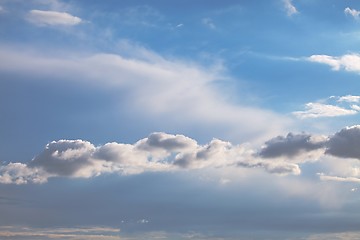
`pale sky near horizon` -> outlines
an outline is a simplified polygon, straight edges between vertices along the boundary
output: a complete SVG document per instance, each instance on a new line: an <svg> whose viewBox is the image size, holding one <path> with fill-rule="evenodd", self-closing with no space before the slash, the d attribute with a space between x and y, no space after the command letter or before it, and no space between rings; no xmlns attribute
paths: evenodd
<svg viewBox="0 0 360 240"><path fill-rule="evenodd" d="M186 0L182 1L160 0L105 1L83 0L0 0L0 238L9 240L28 239L108 240L119 239L208 239L213 240L254 239L292 239L297 240L360 239L360 127L359 123L360 103L360 2L353 0L238 0Z"/></svg>

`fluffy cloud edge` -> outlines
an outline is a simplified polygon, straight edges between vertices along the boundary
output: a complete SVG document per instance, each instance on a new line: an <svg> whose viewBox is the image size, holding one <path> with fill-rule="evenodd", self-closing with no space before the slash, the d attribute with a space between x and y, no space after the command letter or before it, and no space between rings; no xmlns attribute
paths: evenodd
<svg viewBox="0 0 360 240"><path fill-rule="evenodd" d="M344 13L347 15L351 15L354 19L358 20L356 19L359 19L360 11L356 10L357 9L352 9L348 7L347 6L344 10Z"/></svg>
<svg viewBox="0 0 360 240"><path fill-rule="evenodd" d="M310 102L305 104L305 111L295 111L291 113L295 116L300 119L309 119L314 118L331 117L335 117L353 115L358 114L360 110L360 107L353 103L358 103L360 100L360 96L350 95L344 96L332 96L324 100L321 100L317 102ZM331 101L336 101L333 103L328 103Z"/></svg>
<svg viewBox="0 0 360 240"><path fill-rule="evenodd" d="M360 73L360 55L357 53L350 53L352 54L347 54L340 56L319 55L313 55L307 58L307 61L323 64L330 66L332 70L336 71L343 70L350 72Z"/></svg>
<svg viewBox="0 0 360 240"><path fill-rule="evenodd" d="M317 160L326 155L342 158L360 159L360 151L356 148L360 143L360 125L344 128L330 136L318 136L304 133L298 134L290 133L286 136L279 136L267 141L263 147L257 151L245 145L234 145L229 142L215 139L203 145L197 143L194 139L181 135L168 134L163 132L155 132L133 144L118 143L114 142L98 146L83 140L64 140L54 141L46 145L45 149L28 163L9 163L0 167L0 183L9 184L44 183L51 177L86 178L90 178L105 174L114 174L125 175L140 174L146 172L171 172L185 170L194 170L228 168L259 168L271 174L284 175L297 175L301 173L300 164Z"/></svg>
<svg viewBox="0 0 360 240"><path fill-rule="evenodd" d="M9 184L44 183L51 177L86 178L90 178L105 174L114 174L125 175L140 174L146 172L169 172L185 170L195 170L213 168L258 168L263 169L267 172L279 175L286 175L291 174L298 175L302 172L297 164L279 160L272 161L260 158L250 149L243 145L234 145L229 142L215 139L204 145L200 145L194 140L183 135L176 135L159 132L155 132L133 144L126 144L113 142L98 146L83 140L64 140L54 141L46 145L44 150L28 163L9 163L0 167L0 183Z"/></svg>

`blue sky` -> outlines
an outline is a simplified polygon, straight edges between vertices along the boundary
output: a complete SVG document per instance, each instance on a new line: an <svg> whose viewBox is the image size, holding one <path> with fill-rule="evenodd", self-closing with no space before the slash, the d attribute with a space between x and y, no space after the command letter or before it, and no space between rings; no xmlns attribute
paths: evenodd
<svg viewBox="0 0 360 240"><path fill-rule="evenodd" d="M12 240L23 239L105 239L218 239L226 240L239 239L359 239L360 127L358 123L360 108L359 83L360 65L360 3L354 0L193 1L130 1L0 0L0 238Z"/></svg>

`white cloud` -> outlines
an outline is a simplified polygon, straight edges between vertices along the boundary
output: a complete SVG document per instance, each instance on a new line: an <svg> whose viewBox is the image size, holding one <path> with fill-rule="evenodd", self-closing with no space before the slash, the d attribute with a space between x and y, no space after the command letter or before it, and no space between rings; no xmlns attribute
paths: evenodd
<svg viewBox="0 0 360 240"><path fill-rule="evenodd" d="M352 177L344 177L334 176L326 175L322 173L318 173L320 180L325 181L330 181L345 182L360 183L360 178Z"/></svg>
<svg viewBox="0 0 360 240"><path fill-rule="evenodd" d="M35 183L43 183L47 181L47 179L50 175L40 169L34 168L29 168L26 164L20 163L10 163L4 166L0 166L0 183L9 184L25 184L30 182Z"/></svg>
<svg viewBox="0 0 360 240"><path fill-rule="evenodd" d="M324 104L320 103L314 103L310 102L305 105L306 110L304 111L296 111L292 113L297 117L301 119L311 118L328 117L335 117L340 116L353 115L358 113L359 112L353 109L348 109L333 105Z"/></svg>
<svg viewBox="0 0 360 240"><path fill-rule="evenodd" d="M261 141L275 135L285 132L291 123L291 119L257 107L246 106L240 103L235 104L227 101L228 96L222 94L213 83L230 79L222 65L218 64L208 67L204 67L188 61L170 60L164 58L155 53L138 46L124 45L125 51L133 57L126 58L116 54L97 54L88 56L64 53L61 57L49 57L25 51L12 50L8 48L0 48L0 70L10 72L28 74L40 79L55 76L62 81L66 81L71 85L73 81L80 82L85 86L94 85L101 88L111 88L122 92L122 101L118 102L119 108L128 109L137 114L139 121L152 121L162 127L176 125L176 129L195 128L211 137L215 136L238 141Z"/></svg>
<svg viewBox="0 0 360 240"><path fill-rule="evenodd" d="M27 18L28 21L36 25L43 26L67 25L69 26L74 25L76 25L82 22L82 19L78 17L70 15L70 14L65 12L49 11L35 10L31 10L28 15Z"/></svg>
<svg viewBox="0 0 360 240"><path fill-rule="evenodd" d="M344 9L344 13L348 15L350 15L356 19L359 19L360 11L355 10L357 9L352 9L348 7Z"/></svg>
<svg viewBox="0 0 360 240"><path fill-rule="evenodd" d="M359 103L360 101L360 96L348 95L344 96L339 97L338 101L341 102Z"/></svg>
<svg viewBox="0 0 360 240"><path fill-rule="evenodd" d="M337 71L342 69L346 71L360 73L360 55L358 54L348 54L338 57L331 56L325 55L313 55L308 58L308 61L320 63L328 65L334 70Z"/></svg>
<svg viewBox="0 0 360 240"><path fill-rule="evenodd" d="M298 13L298 11L294 5L293 6L292 0L283 0L285 10L286 10L288 16L291 16L297 13Z"/></svg>
<svg viewBox="0 0 360 240"><path fill-rule="evenodd" d="M354 110L360 112L360 106L358 105L351 105L350 107Z"/></svg>

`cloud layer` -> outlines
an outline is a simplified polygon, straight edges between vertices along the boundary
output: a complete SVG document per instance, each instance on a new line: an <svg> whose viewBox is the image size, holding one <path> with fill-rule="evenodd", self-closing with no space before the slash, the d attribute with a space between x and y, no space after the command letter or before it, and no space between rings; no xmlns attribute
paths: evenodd
<svg viewBox="0 0 360 240"><path fill-rule="evenodd" d="M235 145L218 139L214 139L206 145L200 145L194 140L182 135L173 135L160 132L156 132L151 134L146 138L140 140L133 144L114 143L114 142L99 146L95 146L88 141L78 140L64 140L54 141L46 145L45 149L41 153L26 164L20 163L10 163L0 167L0 183L7 183L24 184L29 182L38 183L46 182L49 177L57 177L86 178L98 176L102 174L110 173L125 174L138 174L148 171L177 171L183 169L195 169L231 167L262 168L271 173L284 174L299 174L301 169L295 164L282 161L268 161L254 156L253 151L241 145Z"/></svg>
<svg viewBox="0 0 360 240"><path fill-rule="evenodd" d="M60 140L49 143L42 152L26 164L22 163L10 163L0 167L0 182L6 184L13 183L17 184L34 183L44 183L51 177L90 178L105 174L115 173L125 175L150 172L178 171L182 169L233 168L241 167L250 168L261 168L268 172L283 175L292 174L297 175L301 172L299 164L308 161L317 161L323 154L341 158L349 158L360 159L360 152L358 148L360 144L360 124L351 127L347 127L329 137L321 136L313 136L305 133L297 134L290 133L286 136L279 136L267 141L263 147L258 152L243 145L234 145L229 142L215 139L204 145L198 144L195 140L183 135L176 135L159 132L155 132L133 144L118 143L114 142L98 146L83 140Z"/></svg>

